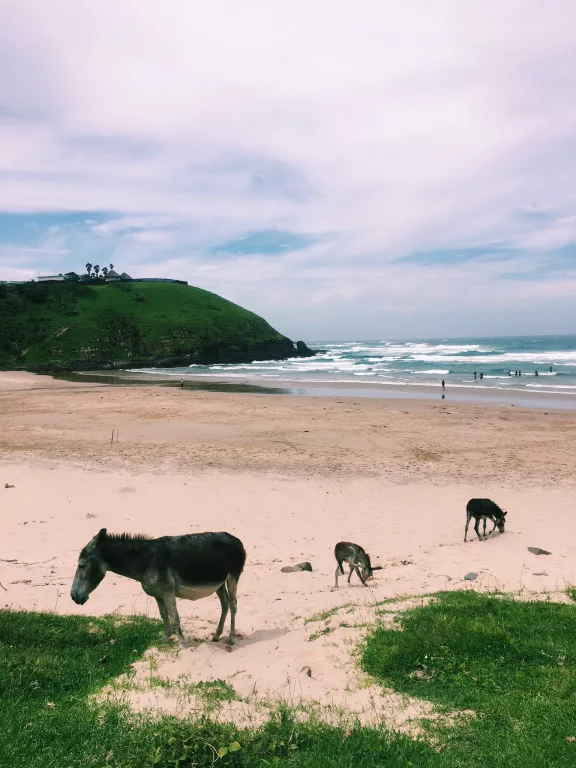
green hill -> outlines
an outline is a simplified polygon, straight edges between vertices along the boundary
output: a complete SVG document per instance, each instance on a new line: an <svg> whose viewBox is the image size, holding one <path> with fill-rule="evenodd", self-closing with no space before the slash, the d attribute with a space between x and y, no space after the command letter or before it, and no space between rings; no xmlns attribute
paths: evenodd
<svg viewBox="0 0 576 768"><path fill-rule="evenodd" d="M61 283L27 283L19 285L0 285L0 367L5 369L52 370L135 367L155 365L160 367L221 362L244 362L267 359L284 359L297 355L293 343L275 330L261 317L210 292L183 284L134 282L106 283L94 280L89 283L68 281Z"/></svg>

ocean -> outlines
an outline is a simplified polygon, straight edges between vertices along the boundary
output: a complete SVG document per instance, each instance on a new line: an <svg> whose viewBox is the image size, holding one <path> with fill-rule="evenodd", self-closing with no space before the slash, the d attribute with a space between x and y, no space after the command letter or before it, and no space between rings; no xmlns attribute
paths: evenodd
<svg viewBox="0 0 576 768"><path fill-rule="evenodd" d="M248 381L268 387L272 385L302 388L324 385L333 389L353 387L356 391L369 389L402 391L430 389L439 390L444 379L447 393L452 386L469 391L472 395L488 389L506 392L523 392L535 396L546 393L561 396L576 395L576 335L489 338L329 341L306 342L312 349L324 350L312 358L296 358L285 361L269 361L246 364L224 364L165 369L155 368L137 369L142 373L207 380Z"/></svg>

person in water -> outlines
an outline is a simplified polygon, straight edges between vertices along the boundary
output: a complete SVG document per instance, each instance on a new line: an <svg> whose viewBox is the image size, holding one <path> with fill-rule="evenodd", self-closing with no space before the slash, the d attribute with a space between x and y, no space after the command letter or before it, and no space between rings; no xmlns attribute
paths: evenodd
<svg viewBox="0 0 576 768"><path fill-rule="evenodd" d="M535 374L534 374L536 377L539 376L538 370L535 370Z"/></svg>
<svg viewBox="0 0 576 768"><path fill-rule="evenodd" d="M483 372L480 372L480 378L482 381L483 377Z"/></svg>
<svg viewBox="0 0 576 768"><path fill-rule="evenodd" d="M477 371L474 371L474 378L476 381L477 377Z"/></svg>
<svg viewBox="0 0 576 768"><path fill-rule="evenodd" d="M182 378L180 378L180 388L183 389L184 385L184 379Z"/></svg>
<svg viewBox="0 0 576 768"><path fill-rule="evenodd" d="M445 390L445 381L443 378L442 383L442 390Z"/></svg>

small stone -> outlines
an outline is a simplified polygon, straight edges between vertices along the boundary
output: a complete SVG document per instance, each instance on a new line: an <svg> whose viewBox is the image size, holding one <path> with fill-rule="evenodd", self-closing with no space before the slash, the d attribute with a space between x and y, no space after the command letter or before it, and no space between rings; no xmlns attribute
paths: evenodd
<svg viewBox="0 0 576 768"><path fill-rule="evenodd" d="M548 555L552 554L552 553L543 549L536 547L528 547L527 550L536 555Z"/></svg>
<svg viewBox="0 0 576 768"><path fill-rule="evenodd" d="M574 736L568 736L570 737L566 737L566 742L569 743L575 743L576 741L576 737Z"/></svg>
<svg viewBox="0 0 576 768"><path fill-rule="evenodd" d="M6 482L4 487L7 489L12 488L16 487L14 485L7 483Z"/></svg>
<svg viewBox="0 0 576 768"><path fill-rule="evenodd" d="M547 576L549 575L545 572L534 572L533 575L536 576Z"/></svg>
<svg viewBox="0 0 576 768"><path fill-rule="evenodd" d="M305 562L292 566L285 566L281 568L281 572L287 573L303 571L307 571L312 572L312 567L309 562Z"/></svg>
<svg viewBox="0 0 576 768"><path fill-rule="evenodd" d="M469 573L465 574L464 579L472 581L477 579L478 575L478 573L474 572L467 572Z"/></svg>
<svg viewBox="0 0 576 768"><path fill-rule="evenodd" d="M301 672L304 672L308 677L312 677L312 671L310 667L311 666L304 666L301 670Z"/></svg>

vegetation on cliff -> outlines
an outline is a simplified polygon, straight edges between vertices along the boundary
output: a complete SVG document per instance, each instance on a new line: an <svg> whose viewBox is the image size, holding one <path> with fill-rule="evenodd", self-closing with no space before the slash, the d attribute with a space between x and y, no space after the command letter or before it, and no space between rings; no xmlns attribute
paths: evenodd
<svg viewBox="0 0 576 768"><path fill-rule="evenodd" d="M123 282L113 283L88 283L67 281L58 283L26 283L18 285L0 285L0 367L12 369L48 370L131 367L141 365L164 366L195 363L234 362L268 359L285 359L296 354L293 342L272 328L263 318L210 292L183 284Z"/></svg>

